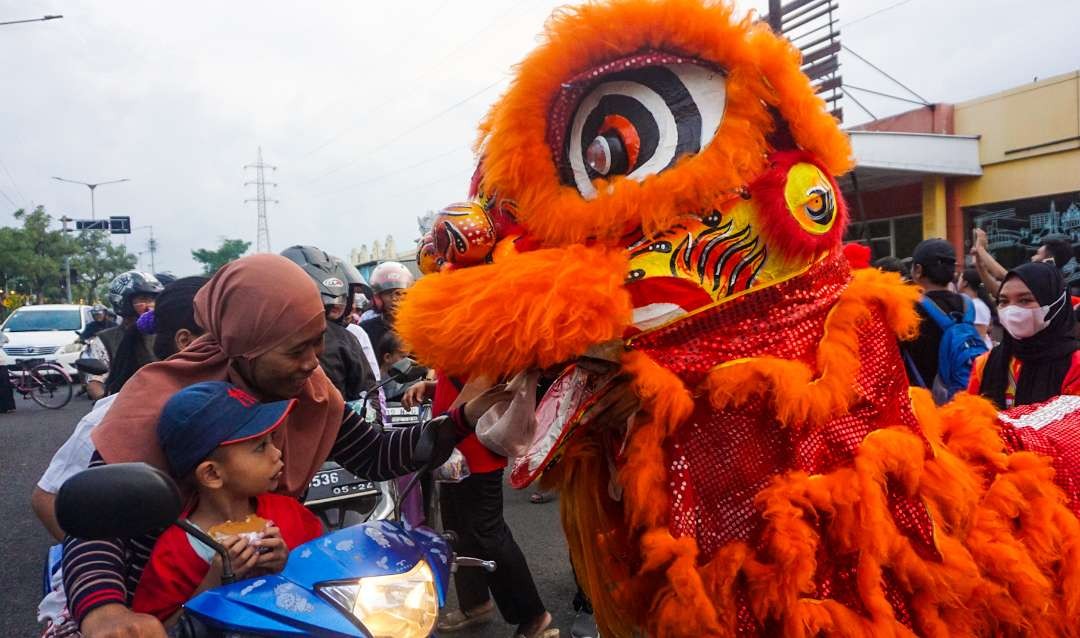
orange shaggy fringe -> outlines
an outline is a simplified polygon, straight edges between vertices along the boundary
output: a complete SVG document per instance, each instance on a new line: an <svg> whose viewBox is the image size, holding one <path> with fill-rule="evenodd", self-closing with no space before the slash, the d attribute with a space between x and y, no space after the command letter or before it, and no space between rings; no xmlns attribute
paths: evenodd
<svg viewBox="0 0 1080 638"><path fill-rule="evenodd" d="M479 375L496 378L530 368L546 368L583 354L589 346L619 338L631 319L630 299L623 286L627 265L626 253L576 245L561 249L549 249L502 255L495 263L425 276L410 289L394 323L407 349L426 364L453 376L471 377Z"/></svg>
<svg viewBox="0 0 1080 638"><path fill-rule="evenodd" d="M963 394L946 407L937 409L926 390L912 389L912 402L925 439L901 425L885 423L865 438L850 465L821 476L795 472L779 475L754 500L766 527L758 548L736 542L723 547L702 565L693 538L673 538L667 530L668 488L663 441L692 411L693 399L677 378L640 353L629 353L624 364L633 374L644 405L618 478L625 488L622 510L594 503L604 486L584 478L606 462L587 436L573 445L574 467L553 477L564 492L563 516L575 565L593 599L603 636L631 636L640 630L657 637L735 636L737 587L743 591L756 618L774 622L783 636L911 636L886 599L882 579L885 569L910 596L916 634L926 636L1080 636L1080 525L1054 483L1050 459L1029 452L1006 453L999 435L995 409L984 399ZM765 391L791 427L813 427L851 404L851 388L820 380L827 376L852 377L857 367L820 351L837 347L852 362L859 360L854 331L869 315L857 305L876 306L899 337L910 337L914 327L910 292L893 277L868 271L858 273L829 318L817 361L824 372L816 379L786 380L768 360L738 385L746 394L716 394L715 375L705 383L720 405L735 406ZM889 478L909 495L923 501L933 521L941 562L923 559L897 527L889 512L885 486ZM857 590L866 614L814 594L818 557L857 554ZM589 533L620 528L618 517L637 553L624 546L614 549L590 541ZM753 361L728 368L754 371ZM641 567L631 578L626 572L628 562Z"/></svg>
<svg viewBox="0 0 1080 638"><path fill-rule="evenodd" d="M698 0L614 0L558 10L548 22L544 40L517 68L513 83L482 123L478 149L484 158L483 186L486 192L495 191L515 201L519 219L532 235L551 245L563 245L596 238L602 241L616 241L627 229L641 225L648 235L669 227L679 216L701 212L732 197L736 190L750 183L767 168L767 136L775 126L768 107L775 108L787 123L798 146L816 157L831 175L841 175L853 165L848 140L800 70L800 54L790 43L774 35L765 24L754 24L748 16L738 20L728 5ZM649 48L693 57L716 64L727 71L727 97L725 117L709 147L673 168L639 182L627 179L614 179L612 192L601 186L598 198L586 202L574 187L562 185L546 139L550 105L564 81L590 67Z"/></svg>

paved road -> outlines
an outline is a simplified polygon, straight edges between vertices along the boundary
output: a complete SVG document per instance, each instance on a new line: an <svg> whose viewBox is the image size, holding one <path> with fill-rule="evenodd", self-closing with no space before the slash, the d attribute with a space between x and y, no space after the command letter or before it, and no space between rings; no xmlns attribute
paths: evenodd
<svg viewBox="0 0 1080 638"><path fill-rule="evenodd" d="M64 409L56 411L42 409L31 402L17 398L18 408L14 413L0 415L0 468L4 478L0 493L0 519L3 523L0 535L0 571L4 579L0 618L0 638L34 637L40 634L35 621L36 607L40 597L42 561L51 540L30 511L29 494L55 450L67 437L80 417L89 410L90 404L84 399L76 398ZM542 596L566 637L572 620L571 602L574 588L558 519L558 504L554 502L541 505L529 504L528 493L506 489L506 516L529 561ZM477 630L453 634L462 638L499 638L512 636L512 628L501 621L495 621Z"/></svg>
<svg viewBox="0 0 1080 638"><path fill-rule="evenodd" d="M89 411L90 403L82 398L75 398L62 410L47 410L16 396L17 408L14 413L0 414L0 470L4 479L0 491L0 562L4 579L0 619L0 637L27 637L40 635L36 622L36 608L41 595L43 560L51 539L30 510L29 497L32 489L56 449L68 436L81 416Z"/></svg>

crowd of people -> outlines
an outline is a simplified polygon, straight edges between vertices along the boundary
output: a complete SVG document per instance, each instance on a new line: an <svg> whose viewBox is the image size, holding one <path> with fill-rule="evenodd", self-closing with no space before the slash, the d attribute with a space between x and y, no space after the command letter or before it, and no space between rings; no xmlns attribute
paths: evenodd
<svg viewBox="0 0 1080 638"><path fill-rule="evenodd" d="M921 318L918 338L900 344L910 383L933 391L936 401L943 403L962 390L988 398L1002 409L1042 402L1057 395L1080 393L1080 343L1077 332L1080 298L1073 296L1062 271L1074 258L1072 244L1067 238L1051 236L1044 239L1028 262L1007 270L989 253L985 232L975 228L967 267L960 261L952 243L934 237L918 243L909 259L881 258L872 265L883 270L897 272L924 292L916 309Z"/></svg>
<svg viewBox="0 0 1080 638"><path fill-rule="evenodd" d="M498 613L525 638L557 635L526 560L502 514L505 459L481 444L472 429L486 402L466 381L436 372L411 384L390 380L390 367L408 355L394 328L397 308L414 279L402 263L378 264L368 281L350 264L312 246L293 246L279 255L253 255L228 264L212 277L169 278L128 271L113 281L107 298L119 324L99 305L84 333L88 355L107 363L109 373L87 379L87 393L96 402L54 457L32 494L32 508L50 534L64 545L63 565L39 611L48 636L163 636L186 599L221 582L222 564L211 549L176 526L141 538L90 540L66 536L52 508L62 482L89 466L142 460L170 472L188 500L184 516L203 530L254 515L274 522L259 541L231 535L225 542L235 574L248 575L281 570L289 548L323 534L322 524L298 500L323 462L330 460L367 479L388 481L419 470L412 451L425 430L433 430L439 462L458 449L470 468L468 478L441 488L441 527L455 532L455 551L497 562L496 572L463 571L454 576L459 608L442 613L437 630L446 634L489 621ZM1048 238L1028 263L1006 270L990 254L978 230L966 269L950 242L932 238L919 243L909 260L880 259L872 267L897 272L922 291L919 337L899 344L911 384L931 389L940 403L961 391L982 395L1003 408L1041 402L1058 394L1080 392L1080 353L1075 306L1060 268L1073 258L1069 242ZM436 418L412 427L380 427L390 401L411 409L428 402ZM588 609L581 593L576 606ZM370 405L372 418L361 417Z"/></svg>
<svg viewBox="0 0 1080 638"><path fill-rule="evenodd" d="M252 255L226 265L211 278L187 277L164 282L150 273L126 272L112 282L107 298L120 323L111 320L101 305L83 335L89 356L107 364L109 373L87 379L88 396L96 402L54 457L32 493L32 509L50 534L63 544L63 562L38 613L48 636L163 636L186 600L221 583L221 558L177 526L140 538L92 540L69 537L57 522L53 504L64 481L90 466L141 460L170 473L186 498L185 516L202 530L255 515L274 522L259 541L233 535L224 540L235 574L250 575L281 570L288 549L324 533L321 522L298 501L321 464L331 459L358 476L377 481L407 476L421 468L412 456L421 436L437 441L433 465L443 462L457 446L469 461L471 476L443 491L443 526L455 533L455 550L499 563L494 575L479 570L456 577L461 610L447 612L438 623L442 633L490 620L495 606L524 638L558 635L502 513L502 469L507 462L479 445L471 430L489 398L459 396L457 381L434 374L412 385L391 382L375 391L394 363L407 355L393 328L397 307L414 277L401 263L386 262L375 267L368 282L353 266L312 246L293 246L279 255ZM433 401L434 419L409 427L381 427L389 400L411 407ZM372 418L360 417L369 405Z"/></svg>

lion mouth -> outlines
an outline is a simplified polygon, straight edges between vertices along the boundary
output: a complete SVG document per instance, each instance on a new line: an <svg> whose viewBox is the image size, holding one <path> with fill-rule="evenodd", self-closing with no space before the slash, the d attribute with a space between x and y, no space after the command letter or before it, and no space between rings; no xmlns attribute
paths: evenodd
<svg viewBox="0 0 1080 638"><path fill-rule="evenodd" d="M656 327L715 302L753 287L767 259L766 247L750 223L724 217L717 210L704 217L688 217L653 237L639 236L631 240L627 248L630 260L626 286L631 295L633 310L633 327L638 331Z"/></svg>

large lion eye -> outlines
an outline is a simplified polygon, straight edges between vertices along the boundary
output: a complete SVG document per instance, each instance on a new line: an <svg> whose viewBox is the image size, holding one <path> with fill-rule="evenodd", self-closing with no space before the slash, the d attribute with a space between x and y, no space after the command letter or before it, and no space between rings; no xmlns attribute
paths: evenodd
<svg viewBox="0 0 1080 638"><path fill-rule="evenodd" d="M813 234L819 235L828 232L833 226L836 220L836 199L831 184L822 171L812 164L801 162L793 165L788 171L784 193L790 212L804 229Z"/></svg>
<svg viewBox="0 0 1080 638"><path fill-rule="evenodd" d="M725 104L725 78L721 72L690 63L677 63L633 69L607 75L580 100L571 118L560 169L564 183L575 185L584 198L593 198L597 193L591 180L624 175L639 181L671 166L681 157L701 151L711 141L722 121Z"/></svg>

